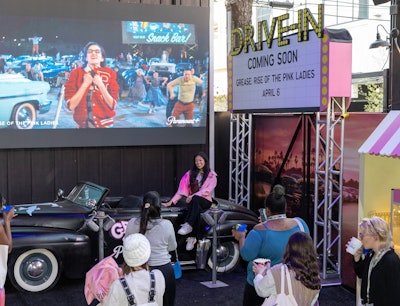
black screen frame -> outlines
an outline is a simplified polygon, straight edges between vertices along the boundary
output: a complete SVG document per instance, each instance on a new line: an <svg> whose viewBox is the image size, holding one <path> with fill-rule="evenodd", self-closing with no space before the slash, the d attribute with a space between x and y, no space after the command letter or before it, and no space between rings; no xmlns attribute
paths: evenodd
<svg viewBox="0 0 400 306"><path fill-rule="evenodd" d="M202 33L204 38L198 42L207 45L206 49L209 51L209 26L210 10L206 7L186 7L176 6L102 2L94 0L32 0L28 1L20 0L5 0L0 2L0 16L36 16L40 17L118 20L152 20L162 22L180 22L196 25L196 33ZM0 128L0 148L34 148L57 147L86 147L119 146L166 145L199 144L206 143L208 119L205 127L129 128L107 129L51 129L21 130L6 128ZM199 39L201 35L197 35Z"/></svg>

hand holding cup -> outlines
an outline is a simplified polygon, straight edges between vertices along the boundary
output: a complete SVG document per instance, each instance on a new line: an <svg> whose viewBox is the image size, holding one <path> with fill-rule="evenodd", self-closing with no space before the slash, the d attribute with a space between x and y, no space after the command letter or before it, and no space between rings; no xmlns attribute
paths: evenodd
<svg viewBox="0 0 400 306"><path fill-rule="evenodd" d="M357 252L362 246L362 242L358 239L356 237L352 237L348 243L347 242L346 248L346 252L350 253L351 255L355 255Z"/></svg>
<svg viewBox="0 0 400 306"><path fill-rule="evenodd" d="M267 270L270 269L271 261L270 259L260 258L256 258L258 259L253 260L253 267L252 269L255 274L260 274L264 276L265 275Z"/></svg>

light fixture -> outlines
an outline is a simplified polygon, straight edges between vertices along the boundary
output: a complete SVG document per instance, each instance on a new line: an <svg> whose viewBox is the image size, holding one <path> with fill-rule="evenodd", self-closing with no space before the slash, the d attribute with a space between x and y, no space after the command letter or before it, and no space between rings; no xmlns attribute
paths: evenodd
<svg viewBox="0 0 400 306"><path fill-rule="evenodd" d="M388 41L389 38L392 38L396 48L400 55L400 48L398 43L398 39L397 39L400 33L400 32L397 28L393 28L390 33L386 30L384 26L380 24L378 24L377 29L377 40L371 44L369 48L371 49L374 48L384 47L388 48L392 46L390 44ZM390 37L387 37L385 41L381 39L378 29L379 26L381 26L384 30L389 36Z"/></svg>
<svg viewBox="0 0 400 306"><path fill-rule="evenodd" d="M386 40L382 40L378 29L380 25L389 36L389 32L385 29L383 25L379 24L378 23L377 28L376 41L375 41L371 44L369 48L371 49L376 48L383 47L388 48L390 47L390 43L388 41L388 37Z"/></svg>
<svg viewBox="0 0 400 306"><path fill-rule="evenodd" d="M103 230L107 232L111 229L111 228L116 222L113 218L108 215L106 215L106 218L103 225Z"/></svg>
<svg viewBox="0 0 400 306"><path fill-rule="evenodd" d="M252 2L259 6L269 6L275 8L279 8L290 9L294 7L294 3L293 2L285 1L277 1L259 0L255 0Z"/></svg>
<svg viewBox="0 0 400 306"><path fill-rule="evenodd" d="M280 8L284 8L289 9L293 8L294 4L293 2L285 1L270 1L269 4L271 7Z"/></svg>

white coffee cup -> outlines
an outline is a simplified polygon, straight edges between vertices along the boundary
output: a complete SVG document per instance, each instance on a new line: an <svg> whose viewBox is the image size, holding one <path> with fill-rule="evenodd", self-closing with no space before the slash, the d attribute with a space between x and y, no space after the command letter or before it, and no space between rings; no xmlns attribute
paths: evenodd
<svg viewBox="0 0 400 306"><path fill-rule="evenodd" d="M347 252L353 255L362 247L362 242L358 239L356 237L352 237L348 244L348 245L346 249L346 253Z"/></svg>
<svg viewBox="0 0 400 306"><path fill-rule="evenodd" d="M253 262L257 264L260 264L265 265L269 262L271 262L271 260L270 259L260 258L256 258L258 259L254 259Z"/></svg>

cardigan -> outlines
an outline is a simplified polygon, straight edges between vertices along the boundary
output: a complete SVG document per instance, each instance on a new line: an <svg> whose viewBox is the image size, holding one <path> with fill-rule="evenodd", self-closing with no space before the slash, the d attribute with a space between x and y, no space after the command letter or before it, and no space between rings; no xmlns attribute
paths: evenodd
<svg viewBox="0 0 400 306"><path fill-rule="evenodd" d="M356 275L361 279L361 293L360 293L363 304L368 303L374 304L374 306L379 306L398 305L400 300L400 259L393 249L390 249L381 259L371 271L370 282L369 301L367 301L368 270L374 253L371 249L364 259L361 259L356 263L353 257L353 264Z"/></svg>

